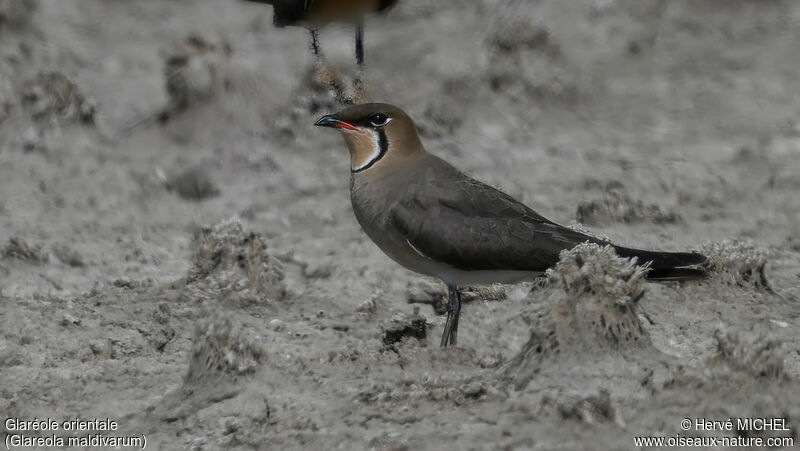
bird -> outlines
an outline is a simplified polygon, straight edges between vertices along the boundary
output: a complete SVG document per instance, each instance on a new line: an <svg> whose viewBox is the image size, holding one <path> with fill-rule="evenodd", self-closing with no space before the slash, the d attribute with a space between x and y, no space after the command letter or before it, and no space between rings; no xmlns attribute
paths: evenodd
<svg viewBox="0 0 800 451"><path fill-rule="evenodd" d="M364 15L371 12L382 13L386 11L396 4L398 0L246 0L252 2L274 5L274 26L281 27L303 25L309 28L312 40L312 49L315 55L319 57L320 53L318 38L318 29L330 23L339 22L354 23L356 28L355 35L357 64L362 67L364 63L364 49L363 45L364 27Z"/></svg>
<svg viewBox="0 0 800 451"><path fill-rule="evenodd" d="M413 121L403 110L390 104L370 103L350 106L337 113L321 116L313 125L334 128L341 132L349 152L351 169L350 186L351 203L356 219L368 237L390 258L411 271L441 279L448 287L447 317L440 343L441 347L456 346L461 304L459 286L495 283L510 284L541 276L558 262L560 252L586 242L613 246L617 254L649 266L648 278L654 280L686 280L703 278L705 270L698 266L707 260L703 254L688 252L661 252L623 247L560 225L546 218L506 193L473 178L426 150L418 135Z"/></svg>

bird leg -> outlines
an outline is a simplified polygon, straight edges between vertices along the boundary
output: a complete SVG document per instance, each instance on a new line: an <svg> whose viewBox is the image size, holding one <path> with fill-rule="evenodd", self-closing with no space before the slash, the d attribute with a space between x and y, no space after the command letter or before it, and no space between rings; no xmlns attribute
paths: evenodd
<svg viewBox="0 0 800 451"><path fill-rule="evenodd" d="M357 63L360 69L364 64L364 48L363 44L364 34L364 19L362 15L356 24L355 45L355 50Z"/></svg>
<svg viewBox="0 0 800 451"><path fill-rule="evenodd" d="M316 29L310 29L311 39L312 37L311 47L314 54L317 58L321 58L318 36L318 30Z"/></svg>
<svg viewBox="0 0 800 451"><path fill-rule="evenodd" d="M440 347L447 347L448 345L455 346L457 343L457 333L461 303L461 296L458 290L458 287L454 285L448 285L448 293L447 318L441 340Z"/></svg>
<svg viewBox="0 0 800 451"><path fill-rule="evenodd" d="M365 102L369 97L363 80L364 70L364 49L363 45L364 35L364 19L362 15L356 24L355 49L358 71L353 83L355 99L354 98L355 103Z"/></svg>
<svg viewBox="0 0 800 451"><path fill-rule="evenodd" d="M319 40L319 33L317 29L309 29L311 37L311 48L315 57L315 65L312 77L312 81L315 86L324 88L329 90L329 92L336 101L342 104L348 105L365 102L369 97L361 77L362 69L360 65L358 74L352 82L352 86L349 80L346 81L338 71L333 67L328 65L323 54Z"/></svg>

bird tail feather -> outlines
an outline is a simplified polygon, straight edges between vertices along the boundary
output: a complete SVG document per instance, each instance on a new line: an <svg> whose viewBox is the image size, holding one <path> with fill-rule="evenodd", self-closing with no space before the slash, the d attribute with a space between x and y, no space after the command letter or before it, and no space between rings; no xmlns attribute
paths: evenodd
<svg viewBox="0 0 800 451"><path fill-rule="evenodd" d="M686 268L693 266L702 265L708 258L700 253L674 252L666 252L650 251L620 247L615 247L617 254L622 257L631 258L636 257L639 264L645 264L649 262L651 270L648 274L648 279L665 281L672 280L692 280L701 279L706 276L706 271L701 268Z"/></svg>
<svg viewBox="0 0 800 451"><path fill-rule="evenodd" d="M660 269L651 269L646 276L648 280L657 281L676 281L699 280L707 277L707 272L700 268L664 268Z"/></svg>

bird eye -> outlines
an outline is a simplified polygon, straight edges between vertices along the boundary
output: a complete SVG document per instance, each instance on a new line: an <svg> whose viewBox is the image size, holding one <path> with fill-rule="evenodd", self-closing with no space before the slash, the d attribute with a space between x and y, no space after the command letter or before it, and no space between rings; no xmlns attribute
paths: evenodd
<svg viewBox="0 0 800 451"><path fill-rule="evenodd" d="M379 127L383 126L387 124L391 121L391 118L383 114L379 113L375 114L370 117L370 125L377 127Z"/></svg>

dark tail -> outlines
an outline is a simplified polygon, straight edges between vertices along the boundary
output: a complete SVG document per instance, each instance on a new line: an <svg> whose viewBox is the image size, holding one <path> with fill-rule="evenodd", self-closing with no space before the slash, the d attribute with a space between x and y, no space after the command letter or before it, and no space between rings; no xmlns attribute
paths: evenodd
<svg viewBox="0 0 800 451"><path fill-rule="evenodd" d="M707 257L698 253L648 251L615 246L615 250L619 256L628 258L637 257L638 263L643 264L650 262L651 269L647 277L651 280L660 280L664 281L675 280L695 280L704 278L707 272L701 268L686 268L690 266L700 265L706 261Z"/></svg>
<svg viewBox="0 0 800 451"><path fill-rule="evenodd" d="M704 269L696 268L669 268L665 269L652 269L648 272L647 277L648 280L661 281L676 281L699 280L707 277L707 273Z"/></svg>

